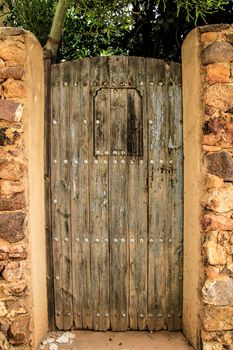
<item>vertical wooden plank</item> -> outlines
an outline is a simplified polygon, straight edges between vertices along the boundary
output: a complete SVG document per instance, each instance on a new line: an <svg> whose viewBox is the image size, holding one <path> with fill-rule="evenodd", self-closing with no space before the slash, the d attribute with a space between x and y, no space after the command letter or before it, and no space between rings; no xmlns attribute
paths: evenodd
<svg viewBox="0 0 233 350"><path fill-rule="evenodd" d="M45 88L44 94L45 94L44 126L44 131L45 147L44 151L45 167L45 208L46 230L46 250L47 272L47 287L48 309L48 313L49 329L54 329L55 325L54 292L54 280L53 257L53 251L52 234L51 211L51 128L52 124L51 115L51 70L52 56L50 50L44 50L44 66Z"/></svg>
<svg viewBox="0 0 233 350"><path fill-rule="evenodd" d="M85 206L85 200L83 201L83 196L82 191L84 191L82 181L83 175L81 163L85 155L83 151L87 148L85 136L86 123L84 123L83 116L80 112L80 99L82 87L81 78L81 60L70 62L70 70L71 74L70 81L71 86L70 107L70 136L71 172L71 223L72 245L72 256L73 260L72 269L73 291L73 303L74 325L76 329L82 329L83 325L83 315L82 311L83 303L83 284L84 278L83 274L82 253L82 245L85 233L86 221L86 216L83 214L88 212Z"/></svg>
<svg viewBox="0 0 233 350"><path fill-rule="evenodd" d="M178 330L182 328L182 320L181 316L182 312L182 259L183 213L183 163L182 140L182 111L181 88L181 68L180 64L171 63L169 66L167 63L167 91L169 104L168 107L168 116L169 122L167 123L169 127L167 138L167 147L169 160L168 175L169 181L168 185L170 209L167 213L167 222L169 235L167 238L168 249L167 250L167 284L166 307L166 323L168 330Z"/></svg>
<svg viewBox="0 0 233 350"><path fill-rule="evenodd" d="M100 90L96 92L96 96L93 96L94 104L94 141L94 152L96 156L101 155L106 155L110 154L110 146L109 123L109 111L110 113L109 106L110 100L109 98L108 89L101 88ZM100 61L97 65L100 66Z"/></svg>
<svg viewBox="0 0 233 350"><path fill-rule="evenodd" d="M148 133L148 140L149 194L149 211L148 215L149 225L148 240L149 238L148 259L148 326L149 330L158 330L162 329L164 325L165 311L166 282L166 271L165 218L167 208L166 189L166 178L163 169L166 160L164 151L166 116L164 108L164 100L165 90L164 86L165 80L165 66L163 62L159 60L146 59L147 83L147 97Z"/></svg>
<svg viewBox="0 0 233 350"><path fill-rule="evenodd" d="M51 176L51 184L52 220L53 253L54 284L55 317L55 324L58 329L63 329L63 308L61 300L61 296L60 289L61 291L60 271L62 267L61 264L61 255L60 232L58 224L59 216L56 205L58 192L59 170L58 164L59 158L59 133L60 111L60 103L59 105L60 91L59 81L60 73L60 69L59 65L53 65L52 68L51 94L52 98L51 109L52 124L51 137L51 158L52 163Z"/></svg>
<svg viewBox="0 0 233 350"><path fill-rule="evenodd" d="M89 136L89 131L92 126L92 120L90 117L90 63L89 59L84 59L73 63L74 77L74 92L72 100L72 117L71 136L73 161L72 192L72 222L73 252L74 260L73 271L74 315L75 327L89 330L93 328L92 307L91 270L91 249L90 222L89 187L89 174L91 166L89 160L90 145Z"/></svg>
<svg viewBox="0 0 233 350"><path fill-rule="evenodd" d="M130 153L135 156L129 158L130 160L128 179L129 183L128 188L128 220L130 244L129 245L130 274L129 278L130 282L129 309L130 329L142 330L147 328L147 199L147 124L147 119L143 108L146 102L145 99L145 61L143 58L129 57L129 81L131 81L131 86L136 88L127 93L130 97L131 101L128 105L128 118L133 126L133 136L131 130L132 126L128 131L128 138L131 137L132 141L130 148ZM135 108L131 109L132 100Z"/></svg>
<svg viewBox="0 0 233 350"><path fill-rule="evenodd" d="M110 125L111 130L110 145L110 153L113 154L117 152L117 154L122 155L127 154L127 117L125 112L126 104L126 97L124 100L123 95L127 94L127 89L118 89L114 88L111 92L112 99L111 100L111 116L114 115L114 117L111 117L111 127ZM124 115L124 118L121 116Z"/></svg>
<svg viewBox="0 0 233 350"><path fill-rule="evenodd" d="M111 91L111 109L110 113L111 123L111 151L117 151L117 155L113 157L109 165L109 185L110 191L109 195L110 199L109 207L110 229L110 301L111 330L127 330L128 326L128 303L129 277L128 272L129 268L128 247L127 243L128 241L127 219L128 215L128 186L127 171L126 148L127 142L124 128L119 132L115 128L115 120L117 120L122 129L127 125L127 94L126 89L115 89L116 84L123 83L127 77L128 61L128 57L110 57L110 70L111 84L115 87Z"/></svg>
<svg viewBox="0 0 233 350"><path fill-rule="evenodd" d="M55 296L56 324L58 328L66 330L71 328L73 323L72 296L71 242L70 227L70 188L69 165L69 84L70 80L69 73L69 69L67 64L53 67L54 84L52 89L53 101L52 111L53 121L52 141L53 139L52 150L53 165L52 172L53 181L52 188L52 195L53 207L52 211L54 246L53 250L54 254L55 282Z"/></svg>
<svg viewBox="0 0 233 350"><path fill-rule="evenodd" d="M93 307L93 330L108 330L110 325L109 294L109 173L108 169L109 157L109 141L110 103L110 90L105 88L109 83L108 57L100 58L91 59L91 81L94 83L92 87L92 104L94 107L93 113L89 113L95 118L95 122L99 119L98 129L94 129L102 132L93 133L90 130L89 135L90 140L95 140L91 143L98 145L99 154L90 147L90 153L89 158L92 169L90 173L90 233L92 242L91 247L91 276Z"/></svg>

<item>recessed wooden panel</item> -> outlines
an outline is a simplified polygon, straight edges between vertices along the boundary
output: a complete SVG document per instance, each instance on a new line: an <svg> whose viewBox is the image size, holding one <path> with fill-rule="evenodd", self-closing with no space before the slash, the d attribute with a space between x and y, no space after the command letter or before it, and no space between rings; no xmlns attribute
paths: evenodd
<svg viewBox="0 0 233 350"><path fill-rule="evenodd" d="M97 91L94 101L94 152L96 156L103 155L118 155L139 156L143 156L143 124L142 101L140 93L135 89L116 89L109 89L105 88Z"/></svg>

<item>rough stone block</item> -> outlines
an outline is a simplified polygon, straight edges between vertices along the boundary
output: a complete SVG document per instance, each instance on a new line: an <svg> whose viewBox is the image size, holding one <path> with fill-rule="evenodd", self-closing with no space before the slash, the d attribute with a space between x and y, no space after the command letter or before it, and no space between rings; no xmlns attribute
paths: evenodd
<svg viewBox="0 0 233 350"><path fill-rule="evenodd" d="M201 42L205 43L213 41L224 40L225 36L225 34L221 32L207 32L202 34L201 35Z"/></svg>
<svg viewBox="0 0 233 350"><path fill-rule="evenodd" d="M227 350L229 346L229 350L232 350L233 340L233 331L228 331L210 332L202 331L202 337L203 341L210 342L217 342L221 344L227 348Z"/></svg>
<svg viewBox="0 0 233 350"><path fill-rule="evenodd" d="M17 102L15 102L11 100L6 100L0 99L0 119L1 119L14 122L19 122L21 119L23 112L23 105Z"/></svg>
<svg viewBox="0 0 233 350"><path fill-rule="evenodd" d="M4 91L4 97L7 98L15 98L22 99L26 97L27 95L26 87L25 83L19 80L15 80L11 78L9 78L2 84Z"/></svg>
<svg viewBox="0 0 233 350"><path fill-rule="evenodd" d="M11 333L10 343L15 344L22 344L26 342L27 342L28 339L30 334L29 326L30 320L29 315L20 315L22 316L18 316L12 323L10 327L10 335Z"/></svg>
<svg viewBox="0 0 233 350"><path fill-rule="evenodd" d="M222 148L221 146L217 146L203 145L202 149L206 152L216 152L221 150Z"/></svg>
<svg viewBox="0 0 233 350"><path fill-rule="evenodd" d="M233 210L233 184L229 184L224 187L225 188L214 189L210 189L208 193L205 194L203 199L202 202L202 206L207 209L217 212L221 213L228 212L232 210Z"/></svg>
<svg viewBox="0 0 233 350"><path fill-rule="evenodd" d="M230 153L226 151L222 151L220 152L213 153L206 155L205 159L207 164L207 168L208 172L221 178L225 181L233 181L233 155Z"/></svg>
<svg viewBox="0 0 233 350"><path fill-rule="evenodd" d="M201 223L203 231L207 232L212 231L217 231L215 230L222 231L233 231L233 219L222 215L217 215L213 213L209 213L207 214L203 214L201 218Z"/></svg>
<svg viewBox="0 0 233 350"><path fill-rule="evenodd" d="M0 79L7 79L12 78L18 80L22 79L24 73L24 69L22 65L16 65L12 67L4 67L0 69Z"/></svg>
<svg viewBox="0 0 233 350"><path fill-rule="evenodd" d="M218 41L209 45L202 50L201 55L202 65L206 65L219 62L229 62L233 60L233 48L231 44L227 42L224 42Z"/></svg>
<svg viewBox="0 0 233 350"><path fill-rule="evenodd" d="M223 31L229 28L230 26L230 24L211 24L207 25L201 26L199 28L200 33L211 32L218 32Z"/></svg>
<svg viewBox="0 0 233 350"><path fill-rule="evenodd" d="M215 342L205 342L204 340L203 345L203 350L223 350L223 345L221 343Z"/></svg>
<svg viewBox="0 0 233 350"><path fill-rule="evenodd" d="M20 28L12 27L1 27L1 35L10 36L17 36L22 34L25 33L24 29Z"/></svg>
<svg viewBox="0 0 233 350"><path fill-rule="evenodd" d="M3 316L7 315L8 312L6 306L5 302L0 301L0 317L5 317Z"/></svg>
<svg viewBox="0 0 233 350"><path fill-rule="evenodd" d="M18 242L24 238L25 234L24 230L25 228L25 213L21 212L3 212L1 213L0 214L0 238L1 238L9 242L14 243Z"/></svg>
<svg viewBox="0 0 233 350"><path fill-rule="evenodd" d="M0 333L0 349L3 350L10 350L10 346L5 334L1 332Z"/></svg>
<svg viewBox="0 0 233 350"><path fill-rule="evenodd" d="M25 48L24 44L21 43L20 40L14 40L10 38L0 42L0 58L4 60L5 61L14 61L19 64L24 64L26 56Z"/></svg>
<svg viewBox="0 0 233 350"><path fill-rule="evenodd" d="M10 129L11 128L0 128L0 146L11 145L15 144L15 142L19 139L20 135L20 134L18 131ZM16 156L18 155L16 154L20 152L16 149L12 151L14 152L12 153L16 153L15 157ZM15 154L11 154L13 155Z"/></svg>
<svg viewBox="0 0 233 350"><path fill-rule="evenodd" d="M3 179L14 181L18 181L22 176L24 172L24 168L22 164L21 163L14 160L9 161L9 160L0 159L0 178Z"/></svg>
<svg viewBox="0 0 233 350"><path fill-rule="evenodd" d="M0 282L0 300L2 301L6 301L15 300L15 298L24 295L27 287L26 281L21 280L19 281L9 282L2 280Z"/></svg>
<svg viewBox="0 0 233 350"><path fill-rule="evenodd" d="M211 106L225 112L233 108L233 86L230 84L223 84L217 83L207 87L205 91L203 101L209 106Z"/></svg>
<svg viewBox="0 0 233 350"><path fill-rule="evenodd" d="M225 265L227 261L227 254L226 249L219 244L217 242L217 232L213 232L208 235L204 245L204 248L209 264L214 265Z"/></svg>
<svg viewBox="0 0 233 350"><path fill-rule="evenodd" d="M202 289L203 301L206 303L214 305L225 306L233 306L233 279L229 277L225 276L227 277L222 277L215 281L213 281L207 280L204 285Z"/></svg>
<svg viewBox="0 0 233 350"><path fill-rule="evenodd" d="M25 196L23 192L19 193L16 193L9 197L9 199L7 196L7 198L0 196L0 211L12 211L22 209L24 208L26 204L25 201Z"/></svg>
<svg viewBox="0 0 233 350"><path fill-rule="evenodd" d="M224 186L224 182L222 178L215 175L209 174L207 174L206 181L206 185L207 189L216 188L222 188Z"/></svg>
<svg viewBox="0 0 233 350"><path fill-rule="evenodd" d="M26 248L23 243L20 243L16 244L11 244L9 247L9 252L8 250L9 258L16 259L26 259L27 255Z"/></svg>
<svg viewBox="0 0 233 350"><path fill-rule="evenodd" d="M227 306L215 306L209 305L204 307L202 318L202 322L205 330L208 331L217 331L232 330L233 328L233 307Z"/></svg>
<svg viewBox="0 0 233 350"><path fill-rule="evenodd" d="M9 261L6 265L2 273L2 277L7 281L10 282L14 281L19 280L22 278L23 274L23 267L24 267L21 261Z"/></svg>
<svg viewBox="0 0 233 350"><path fill-rule="evenodd" d="M3 239L0 239L0 260L5 260L3 264L2 264L0 268L0 271L2 271L5 267L7 263L7 261L6 260L10 258L19 260L26 259L27 255L26 249L24 245L25 244L20 243L16 244L11 244ZM1 268L2 267L3 265L3 268Z"/></svg>
<svg viewBox="0 0 233 350"><path fill-rule="evenodd" d="M6 336L8 332L10 327L11 321L5 317L0 317L0 332L4 333Z"/></svg>
<svg viewBox="0 0 233 350"><path fill-rule="evenodd" d="M17 315L22 315L27 313L27 308L23 299L20 299L12 301L7 301L6 303L8 311L8 318L12 320L13 319L15 319Z"/></svg>
<svg viewBox="0 0 233 350"><path fill-rule="evenodd" d="M219 277L221 272L223 268L218 266L214 266L208 265L205 269L205 273L207 277L207 279L213 281L211 280L215 280Z"/></svg>
<svg viewBox="0 0 233 350"><path fill-rule="evenodd" d="M214 63L216 64L211 64L206 66L206 80L210 82L211 83L224 83L229 82L230 72L230 65L226 63Z"/></svg>
<svg viewBox="0 0 233 350"><path fill-rule="evenodd" d="M0 194L3 196L10 196L15 193L19 193L24 191L25 187L24 187L23 183L14 181L4 180L0 180Z"/></svg>

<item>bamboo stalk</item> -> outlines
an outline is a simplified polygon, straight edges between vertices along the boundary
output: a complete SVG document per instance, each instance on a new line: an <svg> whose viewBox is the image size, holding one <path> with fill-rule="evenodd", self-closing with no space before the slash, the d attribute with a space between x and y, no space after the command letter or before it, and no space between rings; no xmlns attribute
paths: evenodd
<svg viewBox="0 0 233 350"><path fill-rule="evenodd" d="M68 1L66 0L59 0L56 9L52 25L50 32L45 48L51 51L53 57L56 57L57 52L61 37L64 24L66 15L68 8Z"/></svg>

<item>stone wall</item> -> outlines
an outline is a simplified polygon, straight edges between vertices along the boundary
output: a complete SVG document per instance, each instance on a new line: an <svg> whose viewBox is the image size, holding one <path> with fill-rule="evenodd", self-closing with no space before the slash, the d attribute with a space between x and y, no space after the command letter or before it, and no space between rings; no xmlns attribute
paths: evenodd
<svg viewBox="0 0 233 350"><path fill-rule="evenodd" d="M23 349L31 347L35 342L35 333L42 320L46 326L46 315L35 324L34 320L35 316L34 305L38 296L34 292L35 286L33 269L38 274L36 283L45 285L45 281L39 277L39 267L33 268L33 248L35 239L42 246L36 248L43 251L43 238L34 237L34 233L43 236L44 224L43 217L43 149L40 144L43 140L43 65L42 50L34 37L30 34L20 29L6 28L0 28L0 35L0 349ZM40 220L41 233L35 232L33 226L36 222L32 209L35 199L39 207L35 210L42 212L37 214ZM41 141L31 149L31 143L41 137ZM43 302L44 292L42 292L42 312L46 312ZM42 275L45 275L44 263L42 260ZM33 178L35 165L38 175ZM41 255L45 261L44 251ZM42 193L38 194L38 188Z"/></svg>
<svg viewBox="0 0 233 350"><path fill-rule="evenodd" d="M199 209L193 212L190 208L186 210L185 215L186 226L185 239L191 243L195 239L194 234L200 240L197 245L196 258L191 262L188 257L184 262L185 270L189 269L192 263L198 265L199 273L196 284L192 286L194 295L197 291L196 309L189 310L189 303L185 302L185 320L189 317L193 318L191 311L199 315L193 326L195 331L189 329L192 325L185 325L186 334L191 340L196 348L201 347L205 350L214 350L233 349L233 210L233 26L227 25L216 25L202 27L194 30L187 38L183 48L184 70L184 106L185 140L192 134L196 141L192 144L185 144L185 162L193 162L189 155L193 146L199 159L200 167L194 170L194 174L189 174L190 165L185 164L186 176L196 177L196 186L201 187L195 198L192 194L192 190L187 180L185 190L186 196L184 201L192 201L198 203ZM199 220L200 225L193 230L191 237L189 230L193 220ZM188 273L185 277L185 295L192 292L188 284ZM190 92L195 95L196 105L192 104ZM199 127L192 130L192 123L196 123ZM184 255L192 254L190 248ZM192 105L192 110L188 106Z"/></svg>

